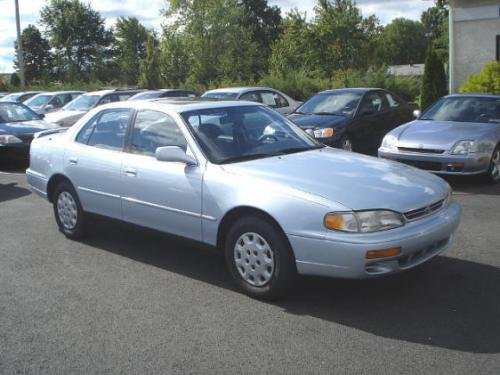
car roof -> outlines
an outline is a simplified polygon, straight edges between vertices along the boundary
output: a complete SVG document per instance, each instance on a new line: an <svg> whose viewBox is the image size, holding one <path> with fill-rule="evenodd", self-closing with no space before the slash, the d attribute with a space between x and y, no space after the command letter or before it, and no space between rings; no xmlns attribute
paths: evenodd
<svg viewBox="0 0 500 375"><path fill-rule="evenodd" d="M452 97L461 97L480 98L482 97L487 98L495 98L500 99L500 95L491 94L483 93L458 93L456 94L452 94L444 97L447 97L445 98Z"/></svg>
<svg viewBox="0 0 500 375"><path fill-rule="evenodd" d="M379 88L366 88L361 87L357 88L348 88L330 89L319 92L319 94L336 93L340 92L344 92L349 93L349 92L354 93L358 93L363 94L370 91L377 90L386 90Z"/></svg>
<svg viewBox="0 0 500 375"><path fill-rule="evenodd" d="M37 96L44 95L49 95L53 96L57 95L75 93L86 93L83 91L79 91L77 90L73 91L69 90L71 91L63 91L45 92L41 92L33 97L33 98Z"/></svg>
<svg viewBox="0 0 500 375"><path fill-rule="evenodd" d="M258 86L253 87L249 86L250 87L240 87L224 88L220 88L206 91L205 94L208 93L235 93L242 94L250 91L263 90L270 90L277 91L277 90L272 88L266 87L256 87Z"/></svg>
<svg viewBox="0 0 500 375"><path fill-rule="evenodd" d="M121 108L126 107L136 109L150 109L154 108L159 109L166 109L177 113L181 113L195 110L210 109L245 106L264 106L260 103L241 101L219 100L216 101L212 100L208 100L201 98L161 98L147 101L125 101L110 103L98 108Z"/></svg>

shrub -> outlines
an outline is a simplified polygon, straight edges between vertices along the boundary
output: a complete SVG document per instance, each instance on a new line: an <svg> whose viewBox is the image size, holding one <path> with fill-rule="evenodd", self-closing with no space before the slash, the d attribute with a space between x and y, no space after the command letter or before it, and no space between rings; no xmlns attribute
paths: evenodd
<svg viewBox="0 0 500 375"><path fill-rule="evenodd" d="M258 83L261 86L268 86L279 90L289 95L294 99L304 101L319 91L331 88L331 84L329 80L311 77L306 71L302 70L292 71L285 74L270 74L263 77Z"/></svg>
<svg viewBox="0 0 500 375"><path fill-rule="evenodd" d="M421 98L421 108L425 109L441 97L447 94L446 81L446 77L443 64L432 47L428 49L425 64L424 74L422 83Z"/></svg>
<svg viewBox="0 0 500 375"><path fill-rule="evenodd" d="M478 74L469 76L467 81L460 87L459 91L465 93L470 92L483 93L500 94L500 61L492 61L487 63L483 68Z"/></svg>

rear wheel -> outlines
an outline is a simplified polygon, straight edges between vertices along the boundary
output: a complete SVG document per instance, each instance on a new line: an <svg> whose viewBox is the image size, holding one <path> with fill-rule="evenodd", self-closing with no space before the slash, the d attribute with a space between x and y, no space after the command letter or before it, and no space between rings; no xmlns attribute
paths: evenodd
<svg viewBox="0 0 500 375"><path fill-rule="evenodd" d="M56 187L53 198L53 204L55 217L60 231L67 237L71 239L79 239L83 237L85 232L85 226L86 218L77 195L72 185L67 181L62 182Z"/></svg>
<svg viewBox="0 0 500 375"><path fill-rule="evenodd" d="M247 294L255 298L271 300L283 296L293 284L296 276L295 260L287 240L278 228L266 219L256 216L239 219L230 229L225 240L224 250L227 265L232 277L238 286Z"/></svg>
<svg viewBox="0 0 500 375"><path fill-rule="evenodd" d="M497 146L494 151L490 162L490 165L487 176L490 182L495 183L499 183L500 181L500 146Z"/></svg>

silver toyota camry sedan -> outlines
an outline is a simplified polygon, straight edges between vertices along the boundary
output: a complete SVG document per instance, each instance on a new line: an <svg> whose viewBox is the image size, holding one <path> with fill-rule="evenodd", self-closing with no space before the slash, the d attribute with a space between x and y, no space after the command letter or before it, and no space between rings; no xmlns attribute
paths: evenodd
<svg viewBox="0 0 500 375"><path fill-rule="evenodd" d="M231 275L244 292L258 298L274 298L284 294L299 274L359 279L386 275L406 270L426 262L449 247L459 222L461 207L452 199L449 185L440 178L409 166L323 146L281 115L261 104L246 102L158 101L119 102L94 109L70 128L39 133L32 143L28 181L33 190L52 202L59 230L70 239L78 239L84 235L94 213L181 236L214 246L223 252Z"/></svg>

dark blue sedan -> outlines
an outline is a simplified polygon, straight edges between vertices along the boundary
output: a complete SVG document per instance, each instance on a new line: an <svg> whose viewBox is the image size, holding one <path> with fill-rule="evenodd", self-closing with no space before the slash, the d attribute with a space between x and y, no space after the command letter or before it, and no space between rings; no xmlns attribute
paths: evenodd
<svg viewBox="0 0 500 375"><path fill-rule="evenodd" d="M0 102L0 161L9 160L27 160L29 156L29 150L31 142L35 133L41 131L58 127L57 125L49 123L43 120L43 115L39 115L23 104L12 102Z"/></svg>
<svg viewBox="0 0 500 375"><path fill-rule="evenodd" d="M320 92L309 99L292 114L288 118L295 123L319 141L330 146L368 154L375 154L385 134L400 125L412 119L413 108L406 102L394 94L382 89L351 88L347 89L337 89Z"/></svg>

